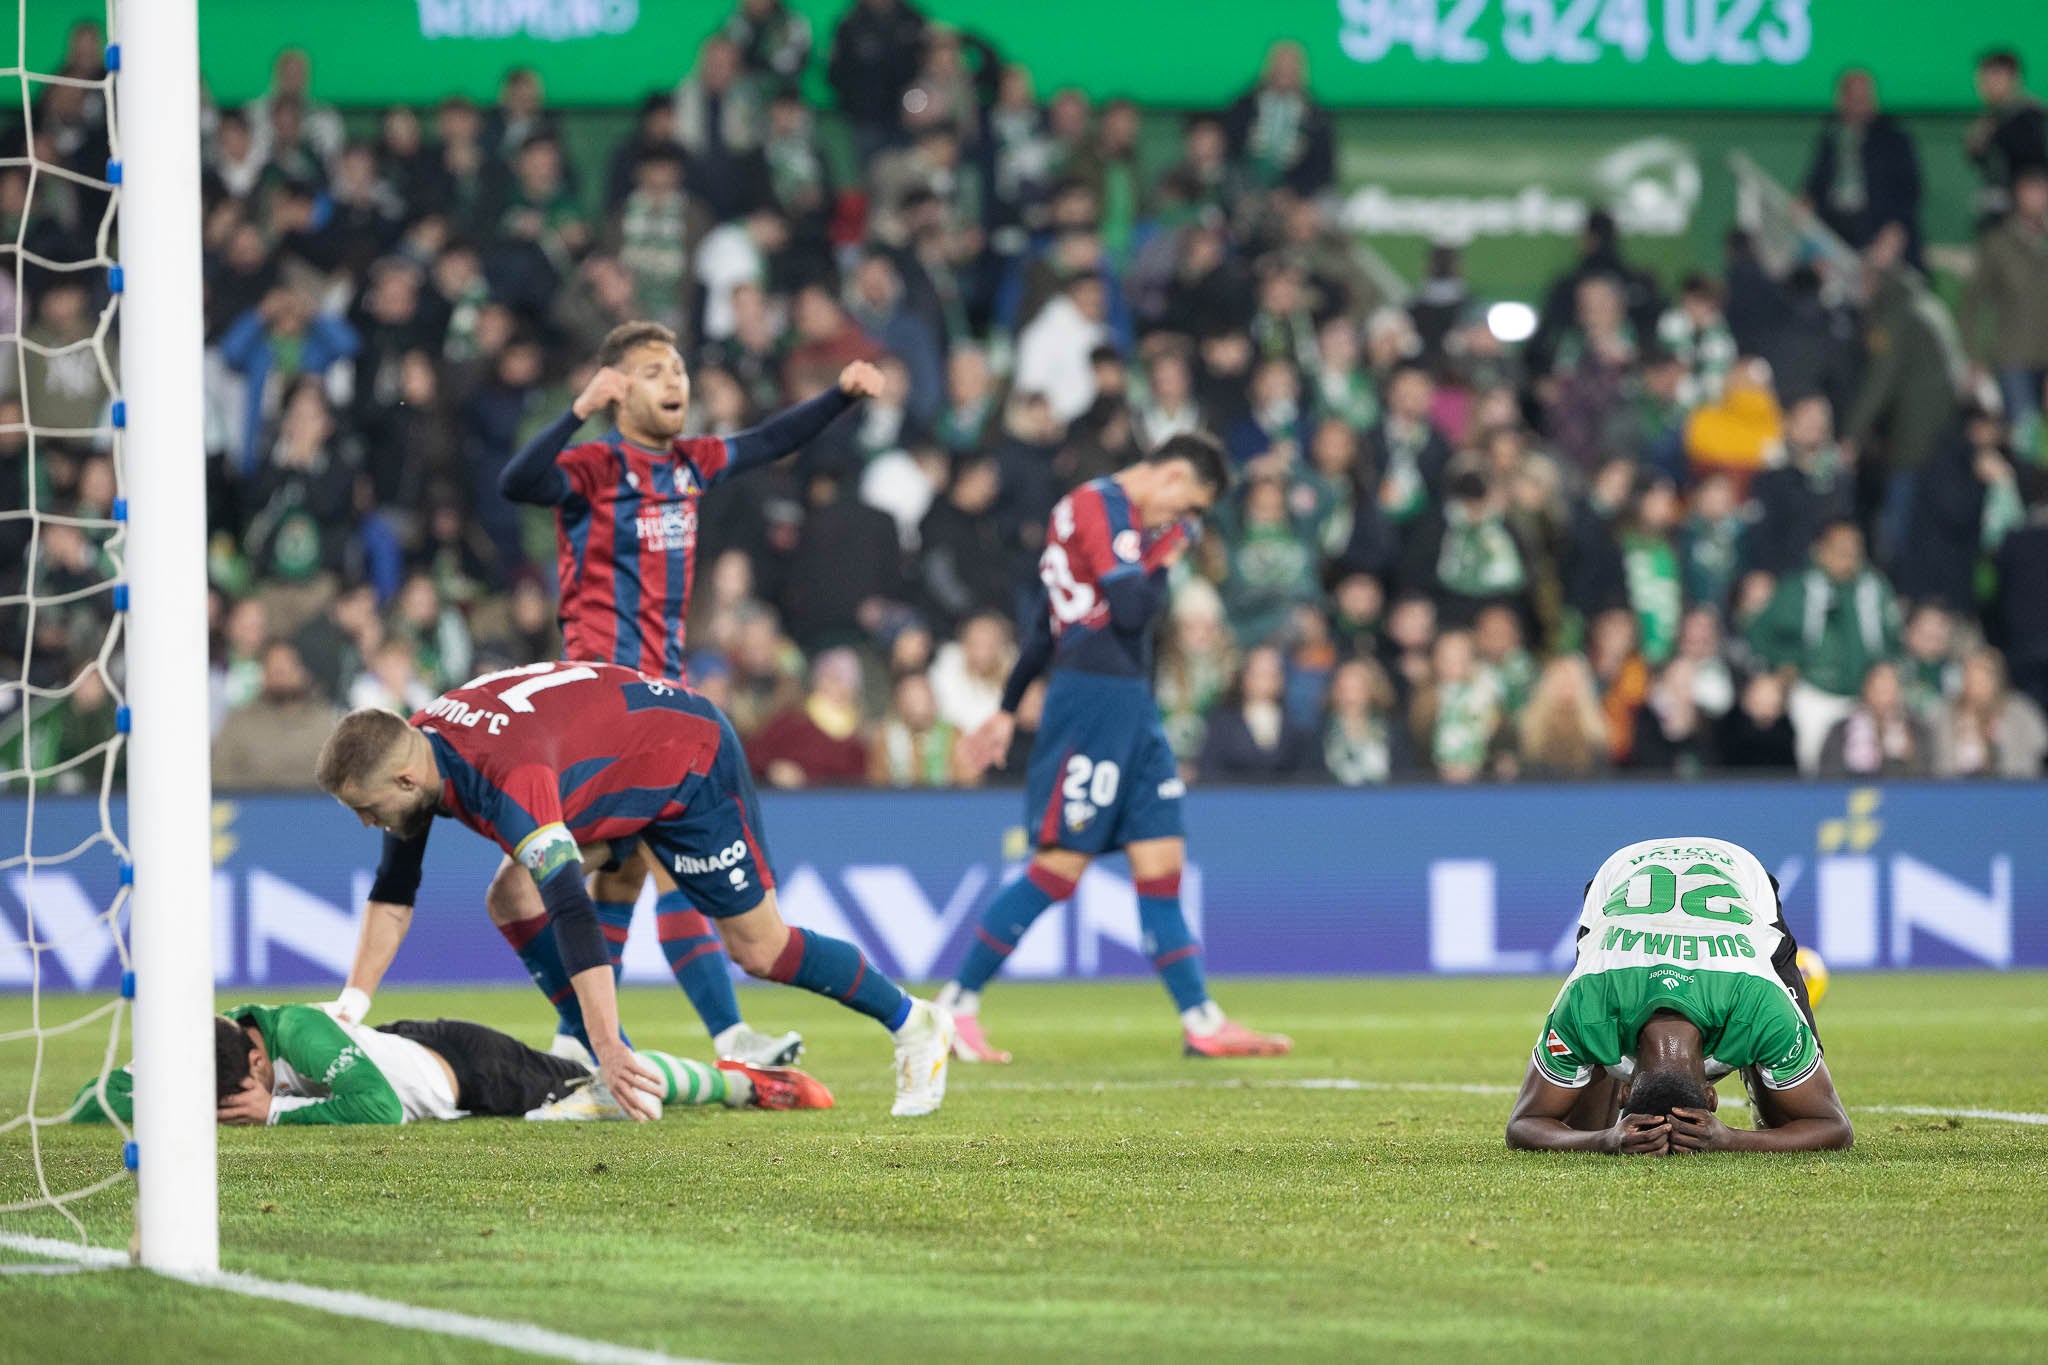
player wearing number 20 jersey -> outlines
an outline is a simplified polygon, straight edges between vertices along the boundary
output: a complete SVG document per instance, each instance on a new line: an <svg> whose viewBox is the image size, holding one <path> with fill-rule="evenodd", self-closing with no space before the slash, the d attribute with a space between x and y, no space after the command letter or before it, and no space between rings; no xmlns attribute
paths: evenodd
<svg viewBox="0 0 2048 1365"><path fill-rule="evenodd" d="M1848 1146L1853 1134L1824 1062L1774 881L1750 852L1723 839L1676 836L1632 844L1609 857L1584 891L1575 964L1542 1026L1506 1133L1510 1146L1646 1154L1731 1150L1806 1150ZM1756 1125L1732 1130L1719 1120L1713 1081L1734 1071L1742 1074Z"/></svg>
<svg viewBox="0 0 2048 1365"><path fill-rule="evenodd" d="M1008 745L1014 714L1026 689L1049 664L1052 672L1027 774L1026 818L1039 852L1024 875L1005 888L985 911L965 960L939 999L957 1017L957 1054L968 1061L1007 1061L1008 1055L989 1048L978 1024L979 995L1039 913L1069 896L1088 859L1105 852L1127 850L1136 887L1143 945L1182 1014L1187 1052L1197 1055L1278 1055L1292 1046L1284 1037L1252 1033L1228 1021L1207 993L1198 945L1182 913L1179 891L1182 862L1182 784L1150 688L1152 621L1168 597L1167 572L1197 531L1196 517L1227 489L1228 472L1219 446L1204 435L1173 437L1136 467L1079 486L1055 506L1040 562L1041 594L1029 638L1009 679L998 715L969 741L970 763L981 764Z"/></svg>

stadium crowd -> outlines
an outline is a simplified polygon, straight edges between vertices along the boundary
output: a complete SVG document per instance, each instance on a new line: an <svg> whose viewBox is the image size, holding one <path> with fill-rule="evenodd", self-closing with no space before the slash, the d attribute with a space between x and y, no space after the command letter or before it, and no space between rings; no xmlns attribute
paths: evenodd
<svg viewBox="0 0 2048 1365"><path fill-rule="evenodd" d="M1445 246L1411 298L1385 298L1334 218L1332 118L1313 99L1299 48L1276 45L1226 110L1170 115L1035 82L973 34L929 22L902 0L861 0L826 34L769 0L743 0L674 89L649 95L609 160L576 159L535 70L509 71L495 100L344 114L322 102L308 58L285 52L262 98L205 112L204 224L215 782L225 789L304 786L338 707L413 708L476 672L556 656L552 519L501 497L497 477L523 439L565 410L609 327L647 317L677 329L691 368L691 432L730 433L827 387L850 360L878 361L888 388L790 462L716 487L702 502L689 680L728 711L771 784L941 785L956 780L955 742L996 708L1055 499L1175 433L1204 427L1227 442L1240 482L1179 576L1158 652L1158 696L1188 776L1201 782L1482 780L1789 770L1836 775L2038 775L2048 743L2048 491L2048 179L2040 107L2002 54L1978 68L1987 111L1965 146L1985 178L1978 275L1962 314L1963 363L1919 278L1918 152L1863 80L1845 79L1806 187L1813 209L1863 255L1859 298L1834 305L1810 266L1775 278L1742 236L1684 280L1659 280L1630 262L1604 213L1585 223L1580 260L1540 290L1539 326L1525 346L1498 340ZM0 367L0 477L58 520L0 520L0 672L67 693L21 726L18 688L0 768L56 766L112 733L115 707L93 661L107 636L108 386L92 346L105 280L29 267L0 302L25 344ZM89 258L104 191L10 162L0 169L0 237L53 260ZM51 84L4 152L98 177L107 151L95 94ZM1170 165L1140 161L1142 122L1174 118L1181 137ZM80 31L65 71L97 74L98 35ZM799 78L821 67L836 113L813 107ZM841 119L851 158L829 155L820 117Z"/></svg>

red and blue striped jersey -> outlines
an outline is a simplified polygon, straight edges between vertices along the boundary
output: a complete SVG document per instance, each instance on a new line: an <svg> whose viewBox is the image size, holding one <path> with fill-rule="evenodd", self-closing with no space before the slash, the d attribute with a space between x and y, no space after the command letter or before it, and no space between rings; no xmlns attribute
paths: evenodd
<svg viewBox="0 0 2048 1365"><path fill-rule="evenodd" d="M1129 499L1114 477L1103 477L1078 486L1055 505L1039 565L1053 647L1052 667L1102 675L1144 678L1151 674L1151 617L1165 598L1163 591L1132 598L1144 604L1137 620L1121 619L1111 600L1122 588L1139 586L1162 566L1167 551L1188 533L1179 522L1149 534L1137 525Z"/></svg>
<svg viewBox="0 0 2048 1365"><path fill-rule="evenodd" d="M662 678L684 678L686 618L693 583L699 500L733 466L727 441L715 436L677 439L666 453L649 451L624 440L615 429L601 439L571 447L556 461L571 486L558 517L558 558L565 657L618 664Z"/></svg>
<svg viewBox="0 0 2048 1365"><path fill-rule="evenodd" d="M698 782L719 759L724 726L713 704L679 684L610 663L541 663L481 676L441 696L409 720L430 739L443 781L439 813L452 816L518 858L536 835L563 825L579 844L624 837L683 812Z"/></svg>

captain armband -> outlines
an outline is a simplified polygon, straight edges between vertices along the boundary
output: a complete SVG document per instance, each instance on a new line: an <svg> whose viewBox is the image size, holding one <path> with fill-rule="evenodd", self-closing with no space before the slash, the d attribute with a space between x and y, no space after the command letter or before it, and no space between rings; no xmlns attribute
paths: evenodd
<svg viewBox="0 0 2048 1365"><path fill-rule="evenodd" d="M523 840L514 851L514 856L528 871L537 885L544 885L561 869L580 860L578 844L568 829L562 823L553 823L537 829Z"/></svg>

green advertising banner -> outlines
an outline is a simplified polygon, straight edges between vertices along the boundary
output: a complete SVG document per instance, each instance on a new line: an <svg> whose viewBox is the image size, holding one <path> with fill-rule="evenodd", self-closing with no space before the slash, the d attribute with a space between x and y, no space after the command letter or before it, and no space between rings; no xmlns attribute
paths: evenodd
<svg viewBox="0 0 2048 1365"><path fill-rule="evenodd" d="M1042 93L1066 84L1168 106L1211 106L1230 100L1250 83L1270 42L1289 37L1307 49L1314 90L1338 107L1813 110L1825 107L1835 75L1852 64L1874 69L1887 104L1932 111L1971 109L1973 60L1989 46L2012 46L2048 66L2048 0L1660 0L923 0L922 11L978 33L1033 70ZM619 105L673 84L691 67L698 45L735 7L735 0L201 0L202 63L216 100L236 104L261 92L277 52L295 46L312 55L318 97L346 105L418 102L453 93L488 98L507 67L530 64L542 73L552 104ZM102 0L15 0L28 5L28 65L55 62L69 23L106 12ZM823 98L823 56L849 0L790 0L814 25L813 92Z"/></svg>

